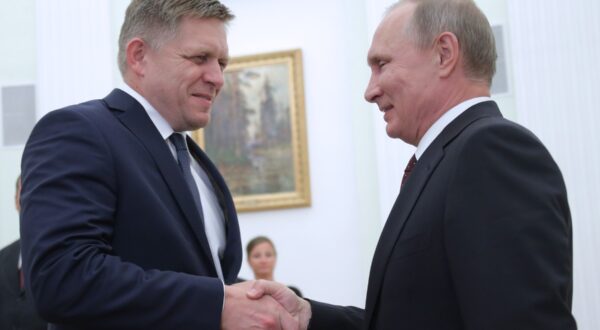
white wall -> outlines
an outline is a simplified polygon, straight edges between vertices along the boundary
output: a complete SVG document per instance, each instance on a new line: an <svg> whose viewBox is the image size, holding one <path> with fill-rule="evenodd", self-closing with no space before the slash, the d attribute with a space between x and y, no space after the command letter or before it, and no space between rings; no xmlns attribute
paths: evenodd
<svg viewBox="0 0 600 330"><path fill-rule="evenodd" d="M110 4L105 0L36 0L36 8L37 64L38 68L37 81L37 113L39 118L50 111L67 105L103 97L109 93L113 86L112 69L115 61L112 51Z"/></svg>
<svg viewBox="0 0 600 330"><path fill-rule="evenodd" d="M0 54L2 54L0 62L0 87L35 83L36 76L35 13L35 0L12 1L8 0L0 0ZM18 215L14 205L15 183L17 177L20 172L20 161L23 148L20 146L0 147L0 247L14 241L19 235ZM0 124L0 136L3 128Z"/></svg>

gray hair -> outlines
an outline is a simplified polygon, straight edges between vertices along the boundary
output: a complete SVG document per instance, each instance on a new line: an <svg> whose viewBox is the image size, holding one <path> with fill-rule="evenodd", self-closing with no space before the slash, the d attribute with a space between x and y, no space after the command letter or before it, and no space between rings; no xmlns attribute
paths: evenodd
<svg viewBox="0 0 600 330"><path fill-rule="evenodd" d="M177 29L181 20L185 17L204 18L216 18L226 23L235 17L228 8L217 0L132 0L126 11L124 23L121 28L119 39L118 64L122 75L124 75L127 68L126 55L126 51L127 43L133 38L138 37L142 39L146 42L154 49L160 48L163 43L176 35Z"/></svg>
<svg viewBox="0 0 600 330"><path fill-rule="evenodd" d="M497 55L494 37L491 27L486 17L472 0L402 0L388 9L388 13L394 9L406 3L415 3L416 7L412 19L405 30L419 48L424 49L431 47L435 38L444 32L452 32L457 38L460 46L461 52L464 57L464 67L467 77L476 80L484 80L489 86L496 71L496 61Z"/></svg>

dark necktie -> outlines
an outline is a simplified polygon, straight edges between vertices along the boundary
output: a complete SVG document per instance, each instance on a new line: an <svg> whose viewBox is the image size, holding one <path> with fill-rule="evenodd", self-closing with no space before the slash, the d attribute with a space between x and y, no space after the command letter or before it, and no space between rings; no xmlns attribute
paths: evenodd
<svg viewBox="0 0 600 330"><path fill-rule="evenodd" d="M190 159L186 143L182 134L178 133L174 133L168 138L172 142L176 149L178 162L181 171L188 187L193 197L193 198L202 220L203 216L203 211L200 197L197 185L193 177L191 172Z"/></svg>
<svg viewBox="0 0 600 330"><path fill-rule="evenodd" d="M415 166L417 162L415 155L413 155L411 159L409 161L405 169L401 184L401 188L403 186L410 175Z"/></svg>

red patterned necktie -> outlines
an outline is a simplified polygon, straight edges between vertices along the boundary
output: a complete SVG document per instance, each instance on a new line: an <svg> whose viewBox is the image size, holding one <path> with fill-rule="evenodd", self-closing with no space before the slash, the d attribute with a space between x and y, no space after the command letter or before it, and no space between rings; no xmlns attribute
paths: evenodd
<svg viewBox="0 0 600 330"><path fill-rule="evenodd" d="M401 188L403 186L410 175L412 170L413 170L417 162L415 155L413 155L411 159L409 161L405 169L401 184Z"/></svg>

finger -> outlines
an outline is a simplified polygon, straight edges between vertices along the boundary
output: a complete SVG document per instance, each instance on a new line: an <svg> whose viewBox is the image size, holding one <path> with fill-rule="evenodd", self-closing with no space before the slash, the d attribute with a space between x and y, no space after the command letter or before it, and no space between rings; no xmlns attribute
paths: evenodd
<svg viewBox="0 0 600 330"><path fill-rule="evenodd" d="M251 286L247 293L248 298L253 299L258 299L266 295L272 295L278 291L279 284L269 281L261 280L257 280Z"/></svg>

